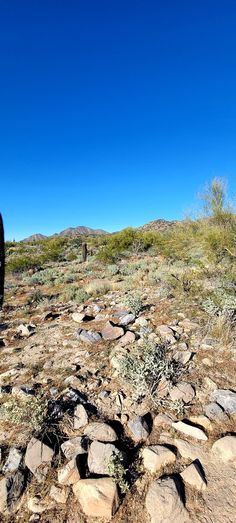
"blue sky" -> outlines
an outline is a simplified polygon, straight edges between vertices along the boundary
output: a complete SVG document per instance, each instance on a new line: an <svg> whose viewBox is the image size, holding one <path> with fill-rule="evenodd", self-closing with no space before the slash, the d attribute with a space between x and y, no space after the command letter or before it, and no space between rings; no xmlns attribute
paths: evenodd
<svg viewBox="0 0 236 523"><path fill-rule="evenodd" d="M235 0L24 0L0 0L0 174L1 178L0 205L5 221L7 239L19 239L36 232L51 234L69 226L84 225L113 231L128 226L136 226L158 218L179 219L192 207L197 191L214 176L227 177L232 193L236 192L236 4Z"/></svg>

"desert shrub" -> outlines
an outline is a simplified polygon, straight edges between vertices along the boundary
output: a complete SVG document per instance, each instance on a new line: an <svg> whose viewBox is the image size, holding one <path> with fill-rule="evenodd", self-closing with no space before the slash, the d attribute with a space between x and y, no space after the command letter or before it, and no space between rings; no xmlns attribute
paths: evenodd
<svg viewBox="0 0 236 523"><path fill-rule="evenodd" d="M111 291L111 285L109 281L105 280L100 280L96 279L92 281L86 286L86 291L89 295L93 296L97 296L106 294L110 289Z"/></svg>
<svg viewBox="0 0 236 523"><path fill-rule="evenodd" d="M22 400L12 397L0 406L0 419L18 424L25 424L30 426L36 432L40 430L43 424L47 409L47 401L40 396L30 396L30 398Z"/></svg>
<svg viewBox="0 0 236 523"><path fill-rule="evenodd" d="M141 311L143 305L141 295L137 293L133 294L129 294L127 297L125 301L125 305L129 308L132 313L136 315Z"/></svg>
<svg viewBox="0 0 236 523"><path fill-rule="evenodd" d="M111 476L114 482L119 485L122 494L125 494L129 489L129 485L125 478L126 476L127 469L125 469L124 464L124 458L122 452L117 449L113 451L112 455L107 465L109 476Z"/></svg>
<svg viewBox="0 0 236 523"><path fill-rule="evenodd" d="M65 238L61 237L57 237L59 238L48 239L50 240L44 240L42 243L42 255L44 262L49 261L59 261L63 259L65 255L65 247L67 242Z"/></svg>
<svg viewBox="0 0 236 523"><path fill-rule="evenodd" d="M62 300L66 302L69 301L74 301L79 304L84 303L89 297L89 296L85 289L76 287L77 286L70 285L72 286L68 286L64 291L61 296Z"/></svg>
<svg viewBox="0 0 236 523"><path fill-rule="evenodd" d="M39 256L33 256L35 257L24 255L18 255L14 256L10 256L10 257L7 261L6 267L7 271L7 272L16 273L20 273L30 269L33 269L40 266L42 262L42 258Z"/></svg>
<svg viewBox="0 0 236 523"><path fill-rule="evenodd" d="M44 296L40 290L37 290L29 295L27 300L27 304L29 305L33 304L37 304L43 301L44 300Z"/></svg>
<svg viewBox="0 0 236 523"><path fill-rule="evenodd" d="M110 276L114 276L118 274L119 274L120 270L119 271L119 266L115 264L110 264L112 265L108 265L107 270L107 271Z"/></svg>
<svg viewBox="0 0 236 523"><path fill-rule="evenodd" d="M135 348L133 352L127 354L121 359L120 368L120 373L123 380L129 383L133 392L134 397L139 400L147 396L157 399L157 387L163 377L171 383L177 382L181 372L181 367L172 357L168 346L164 344L158 344L146 338L142 347Z"/></svg>
<svg viewBox="0 0 236 523"><path fill-rule="evenodd" d="M131 228L127 228L120 232L107 237L105 241L106 243L101 247L97 256L101 261L108 262L116 260L126 253L131 252L138 252L146 250L153 244L153 234L148 233L144 233L140 231Z"/></svg>

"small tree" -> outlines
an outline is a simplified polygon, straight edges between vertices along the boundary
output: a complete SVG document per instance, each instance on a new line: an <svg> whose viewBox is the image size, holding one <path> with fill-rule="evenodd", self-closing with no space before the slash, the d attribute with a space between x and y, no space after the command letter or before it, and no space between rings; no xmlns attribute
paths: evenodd
<svg viewBox="0 0 236 523"><path fill-rule="evenodd" d="M218 224L222 224L230 217L231 213L230 207L227 201L227 195L226 188L227 190L227 185L225 180L221 178L214 178L208 186L207 184L205 191L201 197L204 203L204 210L206 214L212 218Z"/></svg>

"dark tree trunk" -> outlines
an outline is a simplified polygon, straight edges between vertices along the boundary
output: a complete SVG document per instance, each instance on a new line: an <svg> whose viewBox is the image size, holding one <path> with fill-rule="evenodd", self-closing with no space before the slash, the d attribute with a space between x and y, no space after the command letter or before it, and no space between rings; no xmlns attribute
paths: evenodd
<svg viewBox="0 0 236 523"><path fill-rule="evenodd" d="M82 261L85 262L86 262L88 253L87 245L88 244L84 243L82 245Z"/></svg>
<svg viewBox="0 0 236 523"><path fill-rule="evenodd" d="M4 230L3 221L1 213L0 214L0 309L2 309L4 296L4 289L5 269L5 251L4 234Z"/></svg>

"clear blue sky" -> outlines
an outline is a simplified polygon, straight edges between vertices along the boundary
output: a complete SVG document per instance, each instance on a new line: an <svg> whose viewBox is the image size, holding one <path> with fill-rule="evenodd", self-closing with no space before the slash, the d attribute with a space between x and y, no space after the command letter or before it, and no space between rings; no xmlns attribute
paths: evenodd
<svg viewBox="0 0 236 523"><path fill-rule="evenodd" d="M36 232L50 234L69 226L84 225L102 228L113 231L129 225L136 226L157 218L178 219L191 207L198 189L214 176L226 176L233 193L236 189L236 0L0 0L0 177L0 205L5 221L7 238L21 238Z"/></svg>

